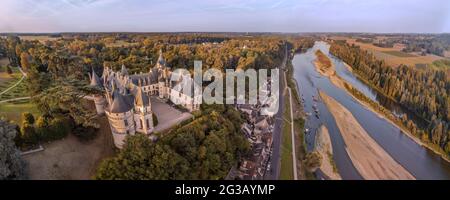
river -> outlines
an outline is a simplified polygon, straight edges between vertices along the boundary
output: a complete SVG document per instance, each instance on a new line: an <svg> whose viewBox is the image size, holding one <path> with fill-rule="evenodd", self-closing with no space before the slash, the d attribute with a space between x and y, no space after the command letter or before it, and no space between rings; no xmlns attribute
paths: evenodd
<svg viewBox="0 0 450 200"><path fill-rule="evenodd" d="M332 141L334 157L337 168L343 179L363 179L353 165L345 149L345 144L333 117L324 104L320 101L313 100L318 96L319 89L335 99L352 113L361 125L372 138L395 160L411 173L417 179L450 179L450 164L445 161L434 153L416 143L395 126L363 106L345 91L337 87L330 82L328 78L321 75L316 71L313 62L316 58L315 51L319 49L331 59L336 69L336 73L360 91L373 100L378 102L383 105L397 115L406 114L410 117L415 118L414 114L407 111L396 104L380 95L361 81L350 71L347 68L341 60L329 54L329 45L324 42L316 42L313 48L304 53L296 54L292 61L294 69L294 77L298 84L299 95L304 99L304 108L306 112L311 114L306 121L305 128L309 130L305 137L308 151L313 150L316 129L322 124L326 125L329 130ZM319 116L315 117L314 106L316 106L319 112Z"/></svg>

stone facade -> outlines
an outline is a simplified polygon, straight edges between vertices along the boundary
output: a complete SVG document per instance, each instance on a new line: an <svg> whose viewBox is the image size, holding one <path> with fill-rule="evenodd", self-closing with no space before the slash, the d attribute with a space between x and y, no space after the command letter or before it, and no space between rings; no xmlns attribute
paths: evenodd
<svg viewBox="0 0 450 200"><path fill-rule="evenodd" d="M189 84L194 85L193 79L188 75L173 74L171 70L166 65L166 63L161 52L158 61L154 67L147 73L129 75L128 71L123 64L121 71L114 71L108 67L104 68L101 78L92 70L90 86L105 89L105 95L94 95L93 97L98 115L105 113L108 118L115 145L115 146L122 149L126 135L133 135L137 133L145 134L150 136L154 128L153 119L153 115L150 97L155 96L162 99L170 100L192 112L200 108L200 104L195 102L200 102L201 96L186 95L173 89L173 86L179 84ZM171 74L177 76L178 81L170 81Z"/></svg>

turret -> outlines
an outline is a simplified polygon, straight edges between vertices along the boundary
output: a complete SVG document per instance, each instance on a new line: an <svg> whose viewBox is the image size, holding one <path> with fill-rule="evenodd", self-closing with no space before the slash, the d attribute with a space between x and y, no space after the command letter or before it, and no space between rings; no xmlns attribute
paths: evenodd
<svg viewBox="0 0 450 200"><path fill-rule="evenodd" d="M149 96L145 94L142 90L141 84L142 84L140 80L139 81L139 86L137 87L134 104L135 109L134 118L136 126L136 130L139 132L146 134L150 134L153 130L153 119L151 107L151 100Z"/></svg>
<svg viewBox="0 0 450 200"><path fill-rule="evenodd" d="M98 115L101 115L105 113L105 109L104 111L106 101L103 95L97 94L96 94L91 97L95 100L94 101L96 109ZM91 87L95 87L99 89L101 89L103 88L103 84L102 82L95 72L93 68L92 69L92 73L90 77L91 77L90 85Z"/></svg>
<svg viewBox="0 0 450 200"><path fill-rule="evenodd" d="M128 75L128 71L123 63L122 65L121 71L122 75L126 76L124 75Z"/></svg>

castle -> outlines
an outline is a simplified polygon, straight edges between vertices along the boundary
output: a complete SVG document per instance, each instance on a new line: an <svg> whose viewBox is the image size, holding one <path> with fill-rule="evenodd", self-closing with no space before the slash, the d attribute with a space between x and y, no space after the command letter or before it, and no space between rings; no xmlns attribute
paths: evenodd
<svg viewBox="0 0 450 200"><path fill-rule="evenodd" d="M109 122L114 141L115 147L122 148L126 136L138 133L144 134L150 136L154 129L152 108L150 96L155 96L161 99L170 100L175 103L182 106L191 112L199 109L200 104L196 103L201 96L188 95L173 89L176 84L188 84L193 87L194 82L190 75L175 74L167 67L161 51L156 65L147 73L129 75L126 68L123 64L121 70L116 72L107 67L104 68L102 76L100 78L93 69L90 78L90 86L102 88L106 91L104 95L94 95L92 98L94 99L96 110L98 114L106 114ZM170 76L175 76L177 81L170 81Z"/></svg>

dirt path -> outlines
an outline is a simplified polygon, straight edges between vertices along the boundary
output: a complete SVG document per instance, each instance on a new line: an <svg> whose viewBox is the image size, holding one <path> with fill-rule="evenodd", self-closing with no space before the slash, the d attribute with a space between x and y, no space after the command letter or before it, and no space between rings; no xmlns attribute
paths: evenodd
<svg viewBox="0 0 450 200"><path fill-rule="evenodd" d="M297 167L297 160L296 151L294 126L293 107L292 100L293 102L291 88L289 87L287 87L289 93L290 103L290 114L291 122L290 120L291 130L291 134L292 150L292 154L293 168L294 180L298 180Z"/></svg>
<svg viewBox="0 0 450 200"><path fill-rule="evenodd" d="M364 179L375 180L394 180L415 179L409 172L398 163L372 138L368 134L355 118L350 111L349 111L343 106L331 97L320 91L320 95L323 101L333 116L344 140L346 146L346 150L355 167Z"/></svg>
<svg viewBox="0 0 450 200"><path fill-rule="evenodd" d="M110 130L106 117L102 117L100 121L100 129L98 135L94 140L87 142L80 142L78 138L71 134L63 140L55 141L49 144L44 144L44 151L23 156L27 163L28 171L31 180L82 180L91 179L94 174L99 164L103 159L114 155L114 147Z"/></svg>

